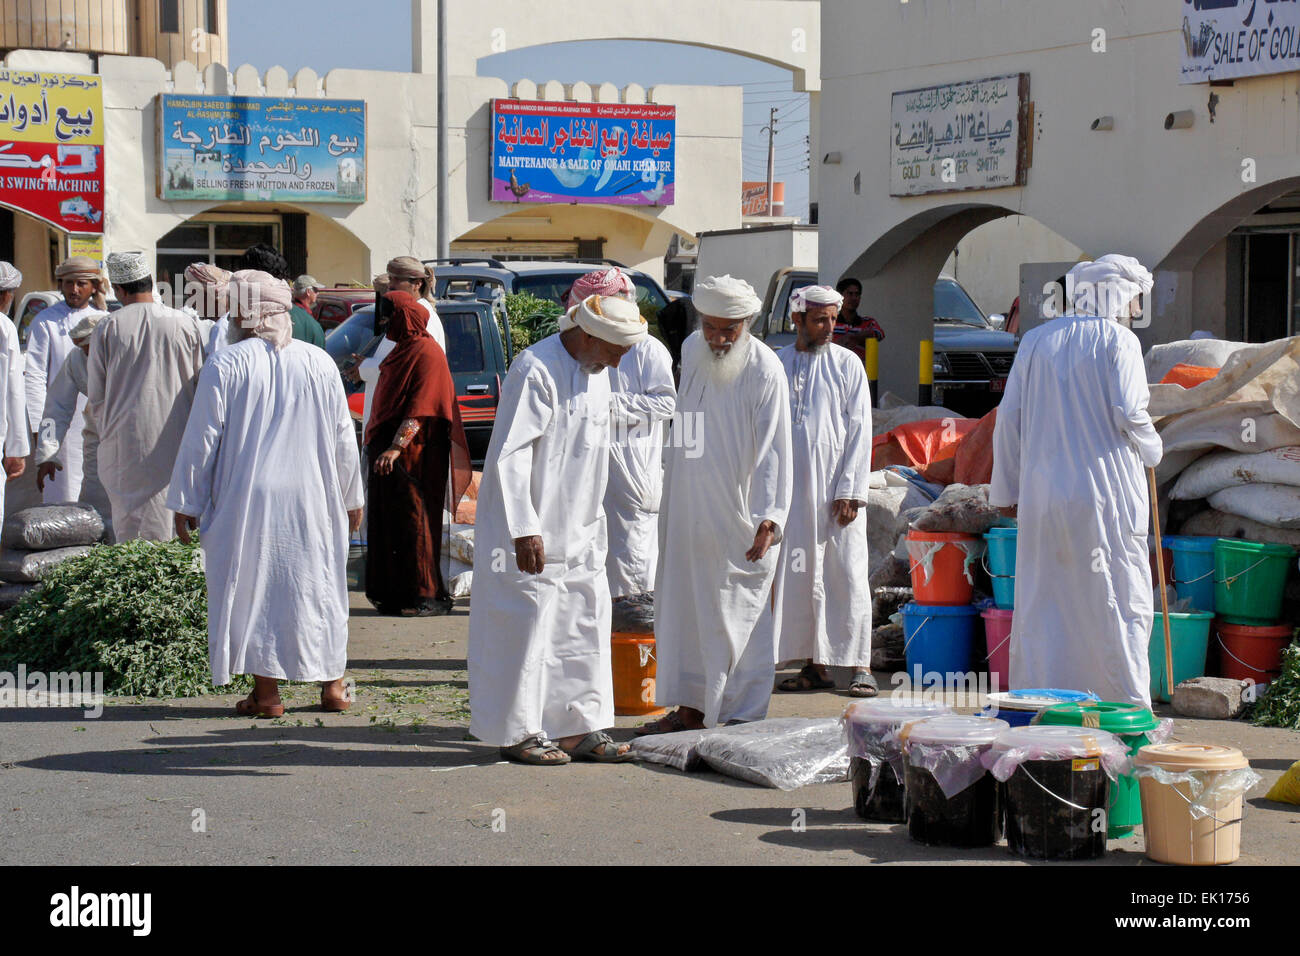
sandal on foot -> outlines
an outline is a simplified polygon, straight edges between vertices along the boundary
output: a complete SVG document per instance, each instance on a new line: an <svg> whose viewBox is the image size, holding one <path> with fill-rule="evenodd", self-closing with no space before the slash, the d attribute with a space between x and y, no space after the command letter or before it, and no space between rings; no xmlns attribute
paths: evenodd
<svg viewBox="0 0 1300 956"><path fill-rule="evenodd" d="M500 748L500 754L508 759L527 764L542 766L569 764L571 756L552 741L540 734L529 737L512 746ZM559 754L558 758L549 755Z"/></svg>
<svg viewBox="0 0 1300 956"><path fill-rule="evenodd" d="M701 728L687 727L678 710L674 710L655 721L649 722L633 730L636 736L654 735L679 732L694 729L703 729Z"/></svg>
<svg viewBox="0 0 1300 956"><path fill-rule="evenodd" d="M328 712L343 712L350 708L351 702L348 698L333 697L322 694L320 700L320 705L322 710Z"/></svg>
<svg viewBox="0 0 1300 956"><path fill-rule="evenodd" d="M853 676L848 689L849 696L861 698L872 698L878 696L879 690L877 681L869 671L856 671Z"/></svg>
<svg viewBox="0 0 1300 956"><path fill-rule="evenodd" d="M236 715L250 717L284 717L285 709L283 704L262 705L257 702L253 692L247 697L237 702L235 707Z"/></svg>
<svg viewBox="0 0 1300 956"><path fill-rule="evenodd" d="M834 681L822 678L813 665L809 664L804 666L795 677L784 679L778 686L778 690L782 692L803 692L830 689L834 689Z"/></svg>
<svg viewBox="0 0 1300 956"><path fill-rule="evenodd" d="M605 731L593 731L585 736L572 750L566 751L573 760L615 763L631 761L635 757L630 750L623 753L618 752L619 745Z"/></svg>

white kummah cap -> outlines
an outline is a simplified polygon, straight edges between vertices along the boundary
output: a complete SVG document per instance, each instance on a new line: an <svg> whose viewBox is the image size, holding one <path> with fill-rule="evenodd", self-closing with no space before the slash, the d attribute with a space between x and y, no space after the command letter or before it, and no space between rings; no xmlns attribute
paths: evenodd
<svg viewBox="0 0 1300 956"><path fill-rule="evenodd" d="M75 342L80 342L90 337L94 330L104 319L108 318L108 312L91 312L83 317L69 332L70 338Z"/></svg>
<svg viewBox="0 0 1300 956"><path fill-rule="evenodd" d="M107 267L111 284L116 285L121 285L145 279L150 277L150 270L148 261L144 253L139 251L127 251L129 252L111 253L107 258Z"/></svg>
<svg viewBox="0 0 1300 956"><path fill-rule="evenodd" d="M843 296L832 287L823 285L815 285L797 288L791 293L790 302L791 313L806 313L808 305L831 306L840 306L843 301Z"/></svg>
<svg viewBox="0 0 1300 956"><path fill-rule="evenodd" d="M1124 313L1134 297L1149 294L1153 287L1153 276L1137 259L1119 254L1108 254L1092 262L1078 263L1067 275L1067 289L1071 289L1073 312L1077 315L1091 315L1113 319Z"/></svg>
<svg viewBox="0 0 1300 956"><path fill-rule="evenodd" d="M648 333L648 326L637 305L619 297L591 295L568 310L558 323L561 332L576 326L592 336L618 346L633 346L644 340Z"/></svg>
<svg viewBox="0 0 1300 956"><path fill-rule="evenodd" d="M0 292L15 290L21 286L23 278L22 273L10 263L5 261L0 261Z"/></svg>
<svg viewBox="0 0 1300 956"><path fill-rule="evenodd" d="M695 283L691 296L692 302L698 312L711 317L732 320L753 318L760 310L763 304L749 283L744 280L727 275L717 277L711 276Z"/></svg>

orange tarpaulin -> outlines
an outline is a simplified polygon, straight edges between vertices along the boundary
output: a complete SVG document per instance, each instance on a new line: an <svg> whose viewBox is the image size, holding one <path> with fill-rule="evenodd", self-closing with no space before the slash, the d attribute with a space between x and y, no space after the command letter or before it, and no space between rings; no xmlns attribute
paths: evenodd
<svg viewBox="0 0 1300 956"><path fill-rule="evenodd" d="M1204 367L1181 363L1173 366L1159 384L1177 384L1187 389L1193 388L1217 376L1221 369L1214 367Z"/></svg>
<svg viewBox="0 0 1300 956"><path fill-rule="evenodd" d="M954 417L914 422L899 426L873 439L872 470L878 470L892 464L906 465L922 471L937 462L954 457L958 446L964 436L978 425L978 420Z"/></svg>

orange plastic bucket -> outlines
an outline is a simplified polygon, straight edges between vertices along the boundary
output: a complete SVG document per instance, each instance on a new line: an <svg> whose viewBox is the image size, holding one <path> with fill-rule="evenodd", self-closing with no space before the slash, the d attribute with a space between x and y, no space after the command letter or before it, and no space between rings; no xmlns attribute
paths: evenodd
<svg viewBox="0 0 1300 956"><path fill-rule="evenodd" d="M969 604L973 597L973 570L976 561L968 561L968 555L978 558L984 542L979 536L961 533L927 532L912 529L907 533L907 544L915 604L921 605L948 605L953 606Z"/></svg>
<svg viewBox="0 0 1300 956"><path fill-rule="evenodd" d="M613 632L611 640L611 656L615 709L616 716L642 716L663 713L664 709L655 704L656 661L654 656L655 640L653 635Z"/></svg>
<svg viewBox="0 0 1300 956"><path fill-rule="evenodd" d="M1216 624L1220 674L1226 678L1251 681L1257 684L1269 683L1280 675L1282 652L1291 641L1294 628L1289 624L1270 626L1252 626L1232 624L1219 620Z"/></svg>

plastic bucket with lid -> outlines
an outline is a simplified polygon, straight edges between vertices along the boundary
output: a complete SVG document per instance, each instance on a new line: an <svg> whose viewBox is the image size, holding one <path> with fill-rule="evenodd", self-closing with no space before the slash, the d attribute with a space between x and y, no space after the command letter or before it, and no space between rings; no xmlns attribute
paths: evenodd
<svg viewBox="0 0 1300 956"><path fill-rule="evenodd" d="M1114 734L1126 743L1131 756L1151 742L1150 734L1161 727L1161 723L1149 709L1126 703L1094 701L1059 704L1043 709L1035 719L1035 724L1098 728ZM1137 777L1124 773L1112 782L1108 816L1107 837L1114 838L1126 836L1142 823L1141 804Z"/></svg>
<svg viewBox="0 0 1300 956"><path fill-rule="evenodd" d="M1162 541L1172 553L1173 565L1173 580L1178 598L1190 600L1194 610L1212 612L1215 608L1215 550L1216 538L1205 536L1165 536Z"/></svg>
<svg viewBox="0 0 1300 956"><path fill-rule="evenodd" d="M1005 610L1014 609L1014 587L1016 564L1016 550L1018 531L1017 527L993 527L984 536L987 550L986 555L986 567L992 582L993 595L996 607Z"/></svg>
<svg viewBox="0 0 1300 956"><path fill-rule="evenodd" d="M1170 633L1173 651L1173 677L1175 686L1183 681L1204 675L1210 628L1214 615L1209 612L1199 611L1185 613L1169 612ZM1153 700L1170 701L1169 690L1166 686L1164 626L1161 611L1154 615L1148 651L1150 671L1150 690Z"/></svg>
<svg viewBox="0 0 1300 956"><path fill-rule="evenodd" d="M905 772L906 815L910 837L924 844L963 847L990 846L1001 838L1001 814L998 783L982 764L982 758L998 735L1009 728L1005 721L973 716L949 715L920 720L906 725L901 733Z"/></svg>
<svg viewBox="0 0 1300 956"><path fill-rule="evenodd" d="M1185 865L1214 865L1234 862L1239 857L1241 820L1244 807L1244 793L1259 780L1240 750L1224 746L1190 743L1167 743L1144 746L1133 761L1140 781L1146 855L1157 862Z"/></svg>
<svg viewBox="0 0 1300 956"><path fill-rule="evenodd" d="M1055 860L1098 858L1105 853L1108 827L1106 819L1110 795L1110 773L1127 764L1127 750L1118 737L1099 729L1038 725L1012 728L998 736L985 758L986 765L1004 785L1008 850L1022 857Z"/></svg>
<svg viewBox="0 0 1300 956"><path fill-rule="evenodd" d="M927 532L912 529L907 533L906 546L909 557L915 602L922 605L967 605L972 600L974 583L972 568L983 552L983 540L975 535L959 533Z"/></svg>
<svg viewBox="0 0 1300 956"><path fill-rule="evenodd" d="M995 608L990 608L980 613L984 623L987 666L992 690L996 692L1004 691L1009 685L1009 656L1011 632L1014 611Z"/></svg>
<svg viewBox="0 0 1300 956"><path fill-rule="evenodd" d="M1282 652L1291 642L1294 630L1291 624L1255 627L1228 623L1217 618L1214 623L1216 647L1219 652L1219 672L1222 677L1243 680L1249 680L1257 684L1266 684L1278 677L1282 666Z"/></svg>
<svg viewBox="0 0 1300 956"><path fill-rule="evenodd" d="M1219 538L1215 546L1215 612L1228 623L1259 626L1276 624L1279 619L1286 576L1297 550L1286 545Z"/></svg>
<svg viewBox="0 0 1300 956"><path fill-rule="evenodd" d="M910 674L919 666L923 672L965 674L971 671L975 653L979 616L978 610L974 606L926 605L910 602L903 607L906 668Z"/></svg>
<svg viewBox="0 0 1300 956"><path fill-rule="evenodd" d="M644 716L665 712L655 702L656 659L654 655L655 643L653 635L613 632L611 638L611 666L612 670L615 712L616 716Z"/></svg>
<svg viewBox="0 0 1300 956"><path fill-rule="evenodd" d="M947 704L888 696L854 702L845 709L842 719L850 758L849 773L855 812L864 819L885 822L902 822L907 818L904 796L904 773L900 735L902 728L914 721L953 713Z"/></svg>
<svg viewBox="0 0 1300 956"><path fill-rule="evenodd" d="M979 716L1001 718L1012 726L1028 726L1040 711L1056 704L1100 699L1095 695L1087 692L1061 689L1024 689L1005 692L989 694L989 705Z"/></svg>

